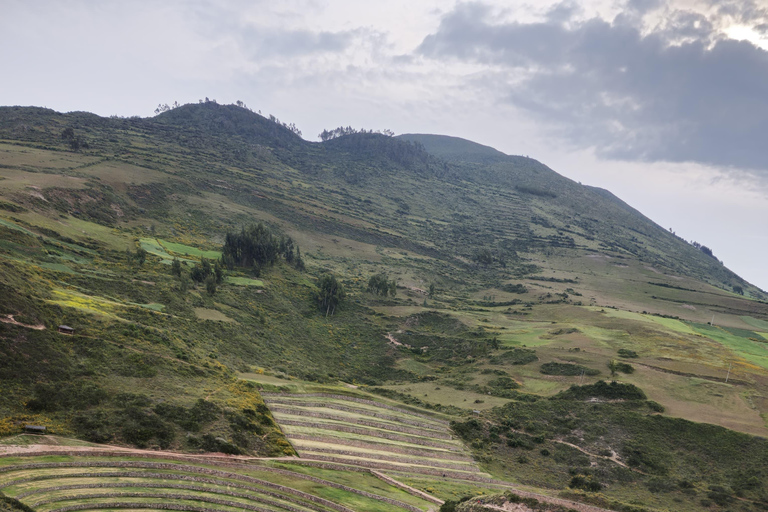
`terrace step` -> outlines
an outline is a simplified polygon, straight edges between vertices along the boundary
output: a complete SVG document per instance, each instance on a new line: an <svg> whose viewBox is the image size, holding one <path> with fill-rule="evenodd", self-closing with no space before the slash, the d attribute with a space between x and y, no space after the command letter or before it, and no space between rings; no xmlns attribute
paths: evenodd
<svg viewBox="0 0 768 512"><path fill-rule="evenodd" d="M431 465L433 467L437 467L470 471L478 468L473 464L463 464L436 458L423 458L405 457L368 452L316 447L298 447L301 458L310 454L325 454L350 457L365 458L373 460L377 460L409 464Z"/></svg>
<svg viewBox="0 0 768 512"><path fill-rule="evenodd" d="M284 420L278 422L282 426L292 426L348 433L402 442L417 445L441 448L452 451L458 451L462 450L457 446L410 435L392 433L371 428L354 427L350 427L342 425L325 423L317 423L294 420ZM287 437L291 437L289 432Z"/></svg>
<svg viewBox="0 0 768 512"><path fill-rule="evenodd" d="M384 409L395 411L417 417L430 420L434 422L443 424L447 426L450 425L448 421L432 417L428 415L397 407L377 401L342 395L326 393L313 393L295 394L283 393L261 392L262 398L284 397L308 398L319 397L330 398L345 401L371 405Z"/></svg>
<svg viewBox="0 0 768 512"><path fill-rule="evenodd" d="M353 447L409 455L430 457L434 456L442 459L469 462L473 462L472 458L463 453L459 452L439 450L433 450L427 447L409 447L380 442L338 438L334 437L308 435L302 434L291 434L290 438L292 442L296 440L322 443L328 445L337 445Z"/></svg>
<svg viewBox="0 0 768 512"><path fill-rule="evenodd" d="M383 461L383 459L374 459L362 457L350 456L327 455L322 453L306 452L301 457L302 460L317 460L341 463L344 464L359 464L365 467L372 467L380 469L392 469L399 468L403 470L424 468L429 469L444 470L442 469L466 472L479 472L479 468L472 466L456 466L448 464L436 463L430 463L430 461L412 460L408 462L392 461Z"/></svg>
<svg viewBox="0 0 768 512"><path fill-rule="evenodd" d="M275 415L279 422L289 418L286 416L295 417L306 417L315 418L323 420L330 420L359 425L420 436L430 437L435 439L450 440L454 438L445 429L441 432L391 424L382 422L350 417L303 410L277 407L271 407L271 412ZM280 421L280 417L285 418Z"/></svg>
<svg viewBox="0 0 768 512"><path fill-rule="evenodd" d="M287 410L285 406L290 406L304 410L304 408L325 408L362 415L384 420L392 421L421 428L439 431L447 431L445 424L431 423L425 420L417 420L400 417L367 409L346 406L332 402L302 402L290 400L282 400L278 399L265 401L272 411Z"/></svg>

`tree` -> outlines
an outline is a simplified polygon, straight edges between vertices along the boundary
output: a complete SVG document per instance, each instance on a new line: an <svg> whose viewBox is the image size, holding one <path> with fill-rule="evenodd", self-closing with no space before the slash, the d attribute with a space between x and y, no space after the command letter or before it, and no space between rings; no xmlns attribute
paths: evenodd
<svg viewBox="0 0 768 512"><path fill-rule="evenodd" d="M217 285L215 276L214 275L210 275L206 278L205 282L206 288L207 293L212 296L216 293L217 289Z"/></svg>
<svg viewBox="0 0 768 512"><path fill-rule="evenodd" d="M618 361L614 359L613 359L609 361L607 365L610 371L612 380L615 382L615 378L620 368L620 365Z"/></svg>
<svg viewBox="0 0 768 512"><path fill-rule="evenodd" d="M181 262L176 258L174 258L172 262L171 269L171 273L177 277L181 277L182 273Z"/></svg>
<svg viewBox="0 0 768 512"><path fill-rule="evenodd" d="M386 296L390 289L390 284L385 274L380 273L373 276L369 279L368 284L367 291L375 295L382 295Z"/></svg>
<svg viewBox="0 0 768 512"><path fill-rule="evenodd" d="M288 263L301 270L304 264L298 247L290 237L281 235L276 235L262 223L242 228L240 233L227 232L225 238L222 257L223 263L230 269L235 266L244 267L263 267L273 265L281 255Z"/></svg>
<svg viewBox="0 0 768 512"><path fill-rule="evenodd" d="M436 291L436 287L434 283L431 283L429 286L428 292L428 296L430 299L434 298L435 293Z"/></svg>
<svg viewBox="0 0 768 512"><path fill-rule="evenodd" d="M744 295L744 290L742 286L738 285L734 285L732 288L734 293L741 294L739 295Z"/></svg>
<svg viewBox="0 0 768 512"><path fill-rule="evenodd" d="M333 315L337 306L344 300L346 294L341 283L337 280L335 276L331 274L325 274L318 280L318 290L317 299L320 310L325 312L325 316Z"/></svg>
<svg viewBox="0 0 768 512"><path fill-rule="evenodd" d="M220 284L223 282L224 274L224 269L222 264L220 260L215 260L213 270L213 275L216 284Z"/></svg>
<svg viewBox="0 0 768 512"><path fill-rule="evenodd" d="M145 263L147 256L147 252L143 247L139 246L136 250L135 258L138 265L140 268Z"/></svg>

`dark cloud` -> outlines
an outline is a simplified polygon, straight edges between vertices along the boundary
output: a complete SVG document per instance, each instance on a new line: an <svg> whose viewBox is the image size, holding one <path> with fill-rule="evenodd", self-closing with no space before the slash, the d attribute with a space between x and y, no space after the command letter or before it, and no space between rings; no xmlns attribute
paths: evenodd
<svg viewBox="0 0 768 512"><path fill-rule="evenodd" d="M662 24L649 34L621 15L611 22L598 18L567 23L549 18L539 23L496 22L488 5L461 4L443 18L436 32L425 38L416 52L433 59L452 59L491 65L507 71L503 85L488 84L504 100L533 113L579 147L595 147L602 157L646 161L692 161L709 164L768 170L768 145L764 144L768 126L768 53L748 42L725 39L715 31L711 20L691 11L670 11ZM637 9L656 9L658 3L634 0ZM759 18L759 9L754 8L752 20Z"/></svg>

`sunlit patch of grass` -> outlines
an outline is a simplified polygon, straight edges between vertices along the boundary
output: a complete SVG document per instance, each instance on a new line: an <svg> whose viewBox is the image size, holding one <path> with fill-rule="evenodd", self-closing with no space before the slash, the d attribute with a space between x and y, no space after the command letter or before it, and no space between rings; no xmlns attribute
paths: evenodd
<svg viewBox="0 0 768 512"><path fill-rule="evenodd" d="M197 307L199 308L194 308L195 315L198 319L205 320L220 321L222 322L235 323L236 321L217 310Z"/></svg>
<svg viewBox="0 0 768 512"><path fill-rule="evenodd" d="M235 276L226 276L224 281L228 284L243 286L251 286L262 287L264 286L264 282L258 279L254 279L245 277Z"/></svg>
<svg viewBox="0 0 768 512"><path fill-rule="evenodd" d="M203 250L179 243L171 242L159 239L156 241L167 251L181 255L199 258L203 257L207 259L218 259L222 256L220 251Z"/></svg>
<svg viewBox="0 0 768 512"><path fill-rule="evenodd" d="M55 288L51 290L52 294L56 298L50 302L61 306L83 310L92 313L106 316L114 318L118 318L116 314L116 308L122 304L98 297L90 296L67 290Z"/></svg>

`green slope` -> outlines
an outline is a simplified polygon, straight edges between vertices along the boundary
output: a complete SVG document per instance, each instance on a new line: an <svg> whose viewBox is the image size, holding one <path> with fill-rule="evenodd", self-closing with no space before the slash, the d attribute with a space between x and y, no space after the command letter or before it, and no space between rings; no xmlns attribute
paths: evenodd
<svg viewBox="0 0 768 512"><path fill-rule="evenodd" d="M150 119L107 119L84 113L61 114L40 108L0 107L0 328L0 435L17 432L25 422L44 423L57 432L95 441L190 450L222 450L265 455L293 453L259 396L258 386L275 389L301 380L319 386L363 385L398 400L437 409L460 418L479 410L490 426L504 422L504 404L531 403L579 384L591 384L610 375L608 362L630 352L632 372L620 375L666 408L665 416L704 422L763 436L768 432L767 306L764 293L707 255L657 225L607 191L579 185L532 159L513 156L461 139L432 135L387 136L361 132L318 143L306 142L287 127L237 106L208 103L180 107ZM307 264L303 271L281 259L271 267L231 269L212 295L189 280L193 265L221 253L225 232L264 221L274 233L292 237ZM337 276L348 294L335 315L326 317L317 306L317 279L330 271ZM537 485L568 486L569 459L540 459L529 479ZM395 295L374 295L366 287L376 273L396 282ZM480 452L490 473L508 478L506 455ZM604 491L625 502L642 480ZM695 448L682 470L704 480ZM237 377L241 373L266 375L273 383L247 384ZM55 333L60 323L75 327L74 337ZM567 442L591 449L593 440L576 437ZM182 279L172 274L172 258L182 261ZM551 367L580 370L552 376ZM142 265L135 256L140 247L148 252ZM656 503L668 507L676 493Z"/></svg>

